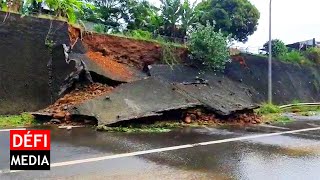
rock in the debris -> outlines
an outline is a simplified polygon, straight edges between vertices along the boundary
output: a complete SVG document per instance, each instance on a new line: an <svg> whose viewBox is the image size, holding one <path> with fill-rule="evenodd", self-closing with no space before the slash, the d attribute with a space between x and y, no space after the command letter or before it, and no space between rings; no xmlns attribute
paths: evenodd
<svg viewBox="0 0 320 180"><path fill-rule="evenodd" d="M51 118L50 123L55 124L61 124L61 121L58 119L52 119Z"/></svg>
<svg viewBox="0 0 320 180"><path fill-rule="evenodd" d="M70 113L68 112L66 112L65 115L65 121L71 121L72 118Z"/></svg>
<svg viewBox="0 0 320 180"><path fill-rule="evenodd" d="M194 114L190 114L191 121L196 121L197 120L197 116Z"/></svg>
<svg viewBox="0 0 320 180"><path fill-rule="evenodd" d="M190 124L192 121L190 116L186 116L184 120L185 123Z"/></svg>
<svg viewBox="0 0 320 180"><path fill-rule="evenodd" d="M60 111L60 112L55 113L53 116L54 119L61 119L65 118L66 115L65 112Z"/></svg>

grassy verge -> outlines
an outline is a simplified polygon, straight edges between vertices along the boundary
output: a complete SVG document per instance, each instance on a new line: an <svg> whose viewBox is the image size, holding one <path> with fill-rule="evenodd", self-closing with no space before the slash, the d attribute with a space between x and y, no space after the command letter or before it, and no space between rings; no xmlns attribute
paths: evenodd
<svg viewBox="0 0 320 180"><path fill-rule="evenodd" d="M284 112L293 112L300 115L305 116L311 116L315 115L320 114L320 106L306 106L300 105L296 105L288 108L283 109Z"/></svg>
<svg viewBox="0 0 320 180"><path fill-rule="evenodd" d="M272 104L267 103L263 103L260 108L256 110L256 112L257 114L262 116L263 122L273 122L286 123L294 121L290 118L282 115L282 114L284 111L277 106Z"/></svg>
<svg viewBox="0 0 320 180"><path fill-rule="evenodd" d="M178 48L185 48L186 46L182 44L177 43L164 40L164 39L159 36L158 38L154 38L140 37L125 34L121 34L120 33L116 34L106 34L109 35L120 37L136 40L143 41L151 42L166 46L170 46Z"/></svg>
<svg viewBox="0 0 320 180"><path fill-rule="evenodd" d="M274 122L286 124L287 123L293 122L293 119L290 118L282 115L281 113L269 113L271 114L266 114L262 115L263 122L268 123Z"/></svg>
<svg viewBox="0 0 320 180"><path fill-rule="evenodd" d="M260 108L256 110L256 113L262 116L264 122L280 122L287 123L293 121L293 120L287 117L283 116L283 113L293 113L304 116L310 116L319 115L320 113L320 106L308 106L300 105L298 104L291 107L281 109L280 107L275 105L264 103L266 104L262 104Z"/></svg>
<svg viewBox="0 0 320 180"><path fill-rule="evenodd" d="M0 118L0 128L12 127L27 126L33 125L37 123L36 122L32 115L25 113L18 115L7 115L9 116L1 115Z"/></svg>

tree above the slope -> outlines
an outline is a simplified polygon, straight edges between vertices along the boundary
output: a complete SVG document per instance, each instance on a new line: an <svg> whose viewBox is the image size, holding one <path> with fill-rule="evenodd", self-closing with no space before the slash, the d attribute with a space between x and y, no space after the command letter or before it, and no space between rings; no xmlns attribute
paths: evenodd
<svg viewBox="0 0 320 180"><path fill-rule="evenodd" d="M199 19L203 25L209 22L215 25L215 30L221 30L224 34L229 35L235 40L242 42L246 42L248 40L248 36L252 35L256 31L260 14L256 7L247 0L208 0L206 1L200 2L197 7L201 12Z"/></svg>

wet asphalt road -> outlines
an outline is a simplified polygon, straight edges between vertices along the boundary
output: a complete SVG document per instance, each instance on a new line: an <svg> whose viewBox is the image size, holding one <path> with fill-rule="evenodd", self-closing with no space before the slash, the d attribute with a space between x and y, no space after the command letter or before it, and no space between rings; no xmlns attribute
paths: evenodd
<svg viewBox="0 0 320 180"><path fill-rule="evenodd" d="M23 180L30 179L255 179L320 179L320 130L297 133L228 142L204 146L199 146L191 148L126 157L112 159L58 167L52 167L50 171L27 171L11 173L7 171L9 167L9 132L0 132L0 176L0 180L11 179L19 179ZM276 128L267 126L241 127L199 128L191 128L179 129L172 132L159 134L141 133L130 134L118 133L102 133L86 128L80 128L70 130L52 129L51 146L51 163L62 162L132 152L147 150L180 145L262 134L307 128L320 127L320 121L301 121L285 125L279 123Z"/></svg>

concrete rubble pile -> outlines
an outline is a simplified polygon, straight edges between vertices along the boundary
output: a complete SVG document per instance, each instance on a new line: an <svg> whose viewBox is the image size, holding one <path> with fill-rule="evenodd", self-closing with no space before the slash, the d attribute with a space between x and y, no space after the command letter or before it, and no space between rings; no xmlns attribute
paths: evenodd
<svg viewBox="0 0 320 180"><path fill-rule="evenodd" d="M150 117L161 116L165 113L172 111L187 111L191 109L200 108L205 109L221 116L229 116L238 112L244 112L257 108L257 104L253 103L252 96L253 90L239 83L234 82L222 75L218 75L211 72L202 72L193 67L182 65L176 65L173 68L167 65L149 65L148 75L142 76L140 71L136 76L141 78L131 82L116 81L112 76L104 73L98 68L90 68L88 72L92 74L99 75L100 79L108 79L119 83L113 87L105 85L99 88L99 93L95 93L96 89L90 90L94 92L88 91L88 87L79 90L84 95L94 93L88 98L84 97L82 101L75 100L78 96L68 94L59 100L53 105L45 109L33 114L37 116L46 115L51 117L63 119L70 122L70 117L90 117L97 120L98 125L108 125L120 122ZM83 68L87 71L89 68Z"/></svg>

